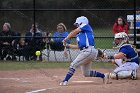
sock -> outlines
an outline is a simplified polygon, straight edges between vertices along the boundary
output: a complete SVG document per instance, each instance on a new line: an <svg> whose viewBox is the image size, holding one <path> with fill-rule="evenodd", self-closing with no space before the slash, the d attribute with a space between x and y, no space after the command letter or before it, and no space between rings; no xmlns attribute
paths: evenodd
<svg viewBox="0 0 140 93"><path fill-rule="evenodd" d="M68 81L73 75L75 71L75 69L71 68L70 68L63 81Z"/></svg>
<svg viewBox="0 0 140 93"><path fill-rule="evenodd" d="M94 71L90 71L90 77L97 77L104 78L106 76L102 73Z"/></svg>

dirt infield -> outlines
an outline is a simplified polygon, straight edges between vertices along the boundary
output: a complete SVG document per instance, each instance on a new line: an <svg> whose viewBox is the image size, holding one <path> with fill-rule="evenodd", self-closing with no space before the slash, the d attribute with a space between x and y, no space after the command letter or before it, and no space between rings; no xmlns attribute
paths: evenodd
<svg viewBox="0 0 140 93"><path fill-rule="evenodd" d="M0 93L140 93L140 79L136 80L111 80L112 83L110 84L103 84L103 83L102 79L96 78L86 78L82 75L80 70L78 69L70 81L68 86L59 86L59 83L63 78L67 71L67 69L40 69L36 70L29 70L11 71L0 71ZM99 71L103 72L107 72L110 70L104 69L96 69ZM138 73L139 78L140 77L140 73ZM140 72L139 70L138 72Z"/></svg>

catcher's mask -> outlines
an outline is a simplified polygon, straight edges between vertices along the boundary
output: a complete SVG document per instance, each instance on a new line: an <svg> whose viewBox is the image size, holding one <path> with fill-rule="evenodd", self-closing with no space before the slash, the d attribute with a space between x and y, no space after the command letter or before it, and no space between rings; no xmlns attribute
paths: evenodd
<svg viewBox="0 0 140 93"><path fill-rule="evenodd" d="M116 34L115 35L115 39L114 37L115 45L118 47L120 47L124 44L128 43L128 39L129 39L127 34L125 32L121 32Z"/></svg>

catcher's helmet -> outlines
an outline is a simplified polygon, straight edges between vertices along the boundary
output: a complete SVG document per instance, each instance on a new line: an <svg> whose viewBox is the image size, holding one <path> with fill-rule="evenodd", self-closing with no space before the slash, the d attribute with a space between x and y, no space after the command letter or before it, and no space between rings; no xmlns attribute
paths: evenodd
<svg viewBox="0 0 140 93"><path fill-rule="evenodd" d="M121 40L117 43L116 41L115 44L120 47L121 46L125 43L128 43L128 39L129 39L127 34L125 32L122 32L115 34L115 40L118 39L119 39Z"/></svg>

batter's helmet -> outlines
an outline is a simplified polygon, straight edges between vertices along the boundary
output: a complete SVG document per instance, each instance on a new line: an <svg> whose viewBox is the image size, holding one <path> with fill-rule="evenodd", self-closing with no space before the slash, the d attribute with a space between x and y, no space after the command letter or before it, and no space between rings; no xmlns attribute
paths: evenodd
<svg viewBox="0 0 140 93"><path fill-rule="evenodd" d="M77 18L75 23L73 24L78 27L83 24L86 24L86 26L89 22L87 18L88 17L82 16Z"/></svg>

